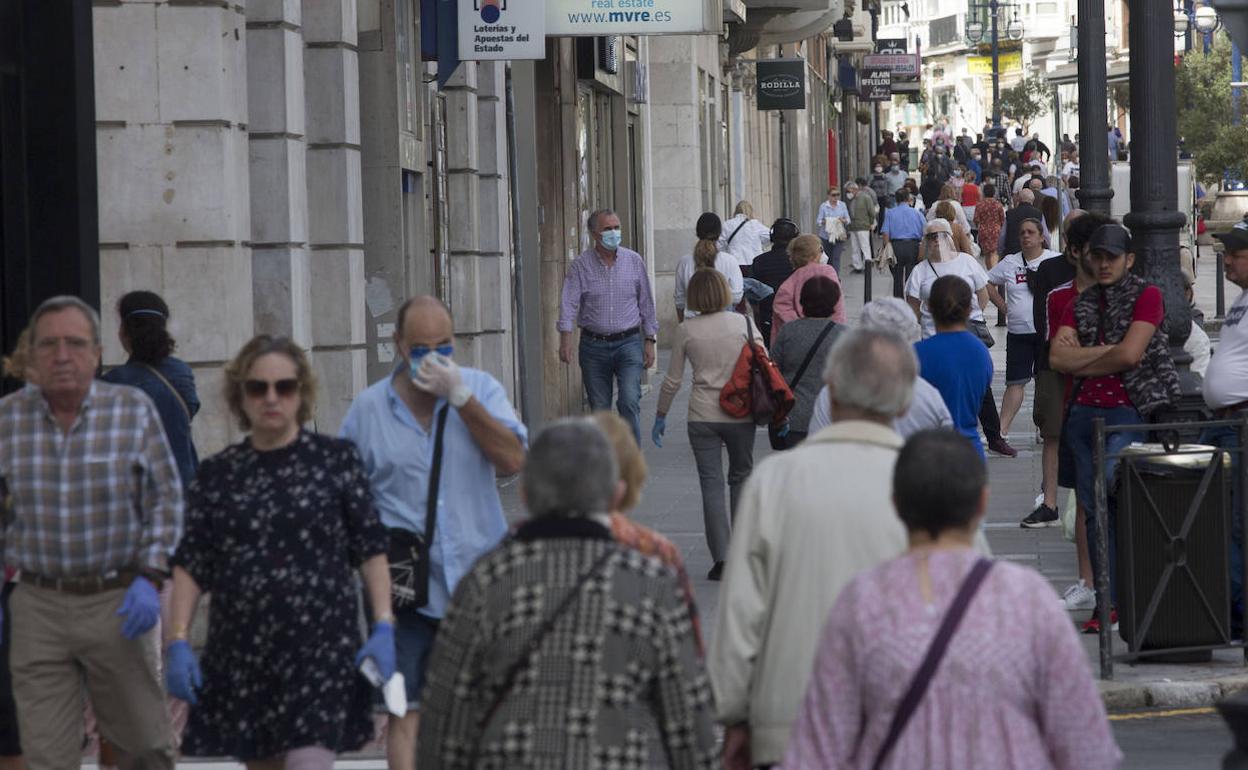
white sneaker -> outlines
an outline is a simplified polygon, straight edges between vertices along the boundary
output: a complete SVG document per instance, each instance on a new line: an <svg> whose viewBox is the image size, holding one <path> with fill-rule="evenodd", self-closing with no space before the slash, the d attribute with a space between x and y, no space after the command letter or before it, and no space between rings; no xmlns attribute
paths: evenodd
<svg viewBox="0 0 1248 770"><path fill-rule="evenodd" d="M1067 611L1090 610L1095 607L1096 599L1095 591L1086 585L1082 579L1065 590L1061 599Z"/></svg>

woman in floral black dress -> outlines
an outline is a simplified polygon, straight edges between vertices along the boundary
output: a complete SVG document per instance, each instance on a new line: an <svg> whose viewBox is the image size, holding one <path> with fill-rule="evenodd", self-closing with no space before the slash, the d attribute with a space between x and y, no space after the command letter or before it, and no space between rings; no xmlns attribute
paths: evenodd
<svg viewBox="0 0 1248 770"><path fill-rule="evenodd" d="M304 352L288 340L261 335L248 343L226 369L226 401L249 437L204 462L190 488L185 533L174 557L173 632L166 657L169 692L193 704L182 748L186 755L229 755L245 762L251 770L274 767L330 768L337 752L357 749L372 737L371 689L355 667L365 657L373 657L385 679L395 670L385 532L373 508L370 489L353 444L300 429L311 415L315 383ZM212 592L211 623L201 672L185 636L202 590ZM358 653L357 596L352 573L360 566L376 617L374 634Z"/></svg>

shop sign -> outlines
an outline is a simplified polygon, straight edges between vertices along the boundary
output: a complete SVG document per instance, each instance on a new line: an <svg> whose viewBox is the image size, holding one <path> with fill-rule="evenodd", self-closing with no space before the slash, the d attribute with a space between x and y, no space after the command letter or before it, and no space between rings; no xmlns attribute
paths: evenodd
<svg viewBox="0 0 1248 770"><path fill-rule="evenodd" d="M906 38L881 38L876 41L875 50L876 54L906 54L908 50Z"/></svg>
<svg viewBox="0 0 1248 770"><path fill-rule="evenodd" d="M721 34L723 26L722 0L546 0L546 35L551 36L609 36L614 35Z"/></svg>
<svg viewBox="0 0 1248 770"><path fill-rule="evenodd" d="M463 61L484 60L517 60L544 59L546 49L545 0L458 0L459 56Z"/></svg>
<svg viewBox="0 0 1248 770"><path fill-rule="evenodd" d="M888 70L896 77L918 77L920 69L920 55L890 53L888 54L868 54L863 57L863 67Z"/></svg>
<svg viewBox="0 0 1248 770"><path fill-rule="evenodd" d="M806 109L805 80L806 61L802 59L768 59L756 61L757 102L758 110Z"/></svg>
<svg viewBox="0 0 1248 770"><path fill-rule="evenodd" d="M1001 73L1022 71L1022 55L1021 50L998 54L998 71ZM968 74L977 75L992 75L992 56L967 56Z"/></svg>
<svg viewBox="0 0 1248 770"><path fill-rule="evenodd" d="M891 88L892 73L886 69L864 67L861 71L859 83L859 98L864 101L890 101L892 93Z"/></svg>

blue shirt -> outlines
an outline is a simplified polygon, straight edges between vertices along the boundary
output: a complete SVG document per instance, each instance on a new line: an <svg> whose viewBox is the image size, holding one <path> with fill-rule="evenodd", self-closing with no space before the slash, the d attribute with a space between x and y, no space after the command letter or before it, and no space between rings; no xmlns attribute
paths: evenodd
<svg viewBox="0 0 1248 770"><path fill-rule="evenodd" d="M980 162L972 158L966 162L967 169L975 173L977 184L982 183L983 179L983 168Z"/></svg>
<svg viewBox="0 0 1248 770"><path fill-rule="evenodd" d="M993 377L993 364L987 348L972 332L942 332L914 344L920 367L920 375L940 392L950 412L955 428L972 442L981 456L985 456L977 425L980 405Z"/></svg>
<svg viewBox="0 0 1248 770"><path fill-rule="evenodd" d="M819 236L825 240L829 240L829 234L827 226L827 220L833 218L841 218L846 224L849 219L849 215L848 210L844 202L840 200L834 205L826 200L821 203L817 214L818 232Z"/></svg>
<svg viewBox="0 0 1248 770"><path fill-rule="evenodd" d="M153 367L169 382L168 386L146 365L132 359L125 364L109 371L100 378L106 382L137 387L149 396L154 403L185 489L194 478L198 467L198 456L192 439L191 420L199 410L200 406L192 370L185 362L170 355Z"/></svg>
<svg viewBox="0 0 1248 770"><path fill-rule="evenodd" d="M494 465L475 442L455 408L449 408L445 430L435 534L430 550L429 603L419 612L433 618L442 617L454 588L478 558L497 545L508 530L496 485ZM371 385L356 397L343 421L341 436L355 441L369 477L379 516L384 526L424 533L428 488L437 412L448 402L438 399L429 431L422 427L394 389L392 376ZM501 384L486 372L461 366L462 379L488 413L516 435L527 447L527 429L517 418Z"/></svg>
<svg viewBox="0 0 1248 770"><path fill-rule="evenodd" d="M882 227L880 232L887 235L894 240L921 240L927 222L923 214L907 204L902 204L886 210Z"/></svg>

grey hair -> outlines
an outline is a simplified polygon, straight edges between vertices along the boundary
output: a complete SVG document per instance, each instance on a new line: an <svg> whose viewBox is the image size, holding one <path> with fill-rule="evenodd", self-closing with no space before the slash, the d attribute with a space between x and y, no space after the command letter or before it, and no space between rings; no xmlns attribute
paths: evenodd
<svg viewBox="0 0 1248 770"><path fill-rule="evenodd" d="M614 450L603 432L592 420L584 418L567 418L554 422L542 430L531 444L523 472L522 485L528 510L532 517L551 515L580 516L609 512L618 480L618 468Z"/></svg>
<svg viewBox="0 0 1248 770"><path fill-rule="evenodd" d="M908 343L912 344L920 341L922 331L913 309L902 299L895 297L885 297L874 300L863 307L859 320L860 328L892 332L898 335Z"/></svg>
<svg viewBox="0 0 1248 770"><path fill-rule="evenodd" d="M884 421L890 421L905 413L911 404L918 365L913 347L895 332L858 327L840 335L829 353L823 371L823 381L827 384L836 403L868 413Z"/></svg>
<svg viewBox="0 0 1248 770"><path fill-rule="evenodd" d="M45 300L39 305L31 316L30 325L32 332L32 344L34 340L34 330L37 323L44 315L72 308L81 311L91 325L93 342L98 346L101 341L101 319L97 310L80 298L72 295L58 295Z"/></svg>
<svg viewBox="0 0 1248 770"><path fill-rule="evenodd" d="M601 218L607 216L616 215L615 211L609 208L603 208L590 213L587 219L587 223L588 229L592 232L599 232L598 227L598 223Z"/></svg>

